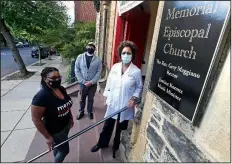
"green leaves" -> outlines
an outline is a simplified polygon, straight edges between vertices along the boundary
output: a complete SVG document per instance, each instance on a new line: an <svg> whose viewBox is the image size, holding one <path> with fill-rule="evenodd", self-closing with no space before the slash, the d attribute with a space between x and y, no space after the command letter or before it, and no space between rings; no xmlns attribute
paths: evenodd
<svg viewBox="0 0 232 164"><path fill-rule="evenodd" d="M14 0L16 1L5 1L1 2L1 17L3 17L6 22L11 28L13 33L16 37L20 37L24 36L28 37L25 39L30 39L34 37L41 37L47 30L51 30L55 29L60 26L67 25L68 19L68 17L66 13L66 7L59 2L53 1L38 1L24 0L18 1ZM24 34L27 33L29 34Z"/></svg>
<svg viewBox="0 0 232 164"><path fill-rule="evenodd" d="M47 1L17 0L12 1L0 1L1 17L3 17L9 28L14 36L18 38L24 38L29 40L35 43L42 43L49 46L56 48L64 57L71 60L76 58L80 54L84 52L88 42L94 41L95 37L95 22L87 23L78 22L69 27L68 24L68 17L66 13L66 8L61 2L57 1Z"/></svg>
<svg viewBox="0 0 232 164"><path fill-rule="evenodd" d="M77 22L73 27L68 29L65 34L64 32L63 35L64 39L63 37L64 44L59 49L63 56L64 57L70 59L68 60L76 59L77 56L82 53L85 52L85 49L88 42L94 41L95 37L95 23L87 23ZM70 33L71 32L73 33Z"/></svg>

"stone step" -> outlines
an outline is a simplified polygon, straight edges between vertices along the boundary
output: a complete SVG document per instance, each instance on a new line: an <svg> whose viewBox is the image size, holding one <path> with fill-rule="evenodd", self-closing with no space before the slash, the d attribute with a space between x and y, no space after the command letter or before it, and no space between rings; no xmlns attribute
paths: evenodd
<svg viewBox="0 0 232 164"><path fill-rule="evenodd" d="M78 84L70 87L67 87L66 90L68 94L68 95L76 97L74 96L78 96L79 90L79 85Z"/></svg>

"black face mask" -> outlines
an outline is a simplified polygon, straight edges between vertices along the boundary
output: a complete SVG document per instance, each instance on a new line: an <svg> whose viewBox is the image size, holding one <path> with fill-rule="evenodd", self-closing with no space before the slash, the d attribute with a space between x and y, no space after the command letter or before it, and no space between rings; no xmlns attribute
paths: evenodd
<svg viewBox="0 0 232 164"><path fill-rule="evenodd" d="M94 53L94 49L90 48L87 48L87 52L90 54L93 54Z"/></svg>
<svg viewBox="0 0 232 164"><path fill-rule="evenodd" d="M61 80L57 80L59 81L49 81L48 85L49 84L52 88L59 88L61 85Z"/></svg>

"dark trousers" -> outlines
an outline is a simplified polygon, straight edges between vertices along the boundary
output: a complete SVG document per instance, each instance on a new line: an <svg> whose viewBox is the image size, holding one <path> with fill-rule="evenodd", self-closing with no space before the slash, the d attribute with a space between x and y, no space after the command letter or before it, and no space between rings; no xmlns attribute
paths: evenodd
<svg viewBox="0 0 232 164"><path fill-rule="evenodd" d="M126 130L128 125L129 120L124 120L123 122L119 123L120 117L120 115L117 120L117 121L115 119L111 118L107 119L104 124L103 129L100 135L98 143L99 147L102 148L108 146L112 135L115 123L116 121L117 123L116 127L116 131L113 144L113 150L117 150L119 149L120 141L121 132L122 130Z"/></svg>
<svg viewBox="0 0 232 164"><path fill-rule="evenodd" d="M66 156L68 155L69 151L69 144L67 141L66 143L59 147L53 150L54 160L55 158L55 163L62 163ZM70 124L69 124L60 132L52 135L54 140L54 146L58 145L59 144L68 139L68 135L70 128Z"/></svg>
<svg viewBox="0 0 232 164"><path fill-rule="evenodd" d="M94 98L97 88L97 84L91 85L90 87L86 87L86 86L82 84L80 87L81 96L80 105L80 110L78 111L83 112L84 112L85 107L86 103L86 98L88 95L88 100L87 109L88 113L92 113L93 109L93 106Z"/></svg>

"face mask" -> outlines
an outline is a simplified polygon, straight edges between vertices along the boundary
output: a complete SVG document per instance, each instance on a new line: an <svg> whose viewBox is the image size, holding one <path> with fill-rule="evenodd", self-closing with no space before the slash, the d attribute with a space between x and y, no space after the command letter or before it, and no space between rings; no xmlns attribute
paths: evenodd
<svg viewBox="0 0 232 164"><path fill-rule="evenodd" d="M125 64L129 64L130 63L132 59L132 55L124 54L122 54L121 57L123 63Z"/></svg>
<svg viewBox="0 0 232 164"><path fill-rule="evenodd" d="M87 48L87 52L90 54L93 54L94 53L94 49L90 48Z"/></svg>
<svg viewBox="0 0 232 164"><path fill-rule="evenodd" d="M59 81L49 81L48 85L49 84L52 88L59 88L61 85L61 80L57 80Z"/></svg>

